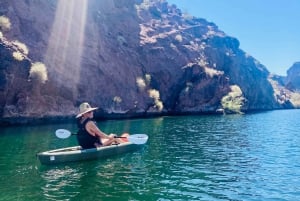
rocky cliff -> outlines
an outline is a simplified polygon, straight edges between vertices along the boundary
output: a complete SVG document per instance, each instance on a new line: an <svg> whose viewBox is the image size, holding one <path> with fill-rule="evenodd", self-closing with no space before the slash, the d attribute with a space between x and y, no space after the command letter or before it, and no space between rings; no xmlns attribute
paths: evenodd
<svg viewBox="0 0 300 201"><path fill-rule="evenodd" d="M228 36L213 23L184 14L179 9L163 0L144 1L140 0L97 0L81 1L1 0L0 5L0 77L0 115L2 123L16 123L40 120L74 118L79 104L87 100L91 105L101 107L95 115L109 117L123 117L168 114L199 113L232 112L244 112L254 110L265 110L298 107L287 95L291 92L282 86L263 65L239 48L239 41L235 38Z"/></svg>
<svg viewBox="0 0 300 201"><path fill-rule="evenodd" d="M300 62L296 62L289 68L287 72L287 76L285 82L286 87L291 90L294 91L300 91Z"/></svg>

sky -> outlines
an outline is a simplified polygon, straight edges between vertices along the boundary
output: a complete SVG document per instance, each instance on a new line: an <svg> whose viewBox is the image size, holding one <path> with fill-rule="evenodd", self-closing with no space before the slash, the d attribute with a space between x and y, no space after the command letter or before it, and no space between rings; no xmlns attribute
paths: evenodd
<svg viewBox="0 0 300 201"><path fill-rule="evenodd" d="M300 0L167 0L169 4L174 4L184 12L199 18L203 18L210 22L216 23L220 30L224 32L228 35L237 38L240 42L240 48L252 56L265 66L272 73L285 76L288 69L296 62L300 62Z"/></svg>

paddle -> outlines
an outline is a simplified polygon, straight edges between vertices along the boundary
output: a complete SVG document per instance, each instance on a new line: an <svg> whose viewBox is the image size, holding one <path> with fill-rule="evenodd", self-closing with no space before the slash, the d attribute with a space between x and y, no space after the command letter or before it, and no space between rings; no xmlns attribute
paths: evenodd
<svg viewBox="0 0 300 201"><path fill-rule="evenodd" d="M118 136L114 138L127 138L129 142L133 143L134 144L145 144L147 142L148 138L149 137L145 134L133 134L126 137L122 137ZM65 139L71 136L72 135L76 135L75 133L71 133L69 130L63 129L57 129L55 133L57 137L61 139Z"/></svg>

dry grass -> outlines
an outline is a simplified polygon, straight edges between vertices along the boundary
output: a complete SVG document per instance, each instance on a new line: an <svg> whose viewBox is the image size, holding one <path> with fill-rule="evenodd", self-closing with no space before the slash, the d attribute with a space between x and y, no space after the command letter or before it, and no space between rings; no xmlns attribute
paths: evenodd
<svg viewBox="0 0 300 201"><path fill-rule="evenodd" d="M151 89L147 92L149 93L149 97L155 99L160 99L160 95L159 91L158 91L154 89Z"/></svg>
<svg viewBox="0 0 300 201"><path fill-rule="evenodd" d="M117 96L116 95L113 99L114 102L117 103L121 103L122 101L121 97Z"/></svg>
<svg viewBox="0 0 300 201"><path fill-rule="evenodd" d="M136 82L137 86L140 91L144 91L146 87L146 84L144 79L140 77L138 77L137 79L136 77Z"/></svg>
<svg viewBox="0 0 300 201"><path fill-rule="evenodd" d="M245 99L243 96L243 94L239 86L235 85L233 85L229 88L231 88L231 92L230 92L225 96L224 96L221 101L222 107L226 110L224 111L228 111L236 113L241 113L241 109L244 104Z"/></svg>
<svg viewBox="0 0 300 201"><path fill-rule="evenodd" d="M150 74L146 74L145 77L145 81L148 86L150 85L151 81L151 75Z"/></svg>
<svg viewBox="0 0 300 201"><path fill-rule="evenodd" d="M28 55L29 51L27 47L24 43L20 43L22 42L16 40L16 41L11 42L16 46L17 46L17 47L23 54Z"/></svg>
<svg viewBox="0 0 300 201"><path fill-rule="evenodd" d="M18 60L16 61L20 61L24 60L24 57L22 53L18 51L17 51L13 52L13 54L14 59Z"/></svg>
<svg viewBox="0 0 300 201"><path fill-rule="evenodd" d="M179 34L175 36L175 40L179 42L180 44L183 40L183 37Z"/></svg>
<svg viewBox="0 0 300 201"><path fill-rule="evenodd" d="M162 111L163 109L163 105L162 101L158 100L155 100L155 105L158 111Z"/></svg>
<svg viewBox="0 0 300 201"><path fill-rule="evenodd" d="M154 89L149 89L151 90L148 90L149 97L154 99L154 103L156 108L158 111L162 111L163 109L163 104L161 100L160 99L160 95L159 91L158 91Z"/></svg>
<svg viewBox="0 0 300 201"><path fill-rule="evenodd" d="M137 86L140 91L144 91L147 90L148 94L148 96L154 100L154 106L158 111L162 111L163 109L163 104L161 100L160 99L160 94L158 90L152 89L150 87L151 79L152 79L150 74L145 74L144 78L140 77L138 77L136 78L136 82Z"/></svg>
<svg viewBox="0 0 300 201"><path fill-rule="evenodd" d="M298 93L292 93L291 97L291 101L294 106L294 107L299 108L300 108L300 94Z"/></svg>
<svg viewBox="0 0 300 201"><path fill-rule="evenodd" d="M47 70L45 65L44 64L40 62L35 62L37 63L33 63L30 70L29 74L29 78L32 80L37 81L39 83L40 83L44 84L48 79Z"/></svg>
<svg viewBox="0 0 300 201"><path fill-rule="evenodd" d="M204 67L204 70L207 75L209 75L210 78L211 76L211 78L215 76L223 75L225 73L223 71L219 71L215 69L206 67Z"/></svg>
<svg viewBox="0 0 300 201"><path fill-rule="evenodd" d="M136 78L136 82L137 86L140 91L144 91L146 88L146 87L150 86L151 80L151 75L149 74L145 74L145 78L139 77Z"/></svg>
<svg viewBox="0 0 300 201"><path fill-rule="evenodd" d="M0 16L0 29L4 31L9 30L11 28L11 24L9 18L8 18L5 16Z"/></svg>

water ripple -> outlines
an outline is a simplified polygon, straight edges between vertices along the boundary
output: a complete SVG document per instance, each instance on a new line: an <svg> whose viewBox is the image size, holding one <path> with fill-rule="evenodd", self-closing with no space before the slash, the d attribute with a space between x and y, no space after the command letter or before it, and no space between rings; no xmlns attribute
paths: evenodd
<svg viewBox="0 0 300 201"><path fill-rule="evenodd" d="M48 167L40 166L33 157L39 147L66 146L74 140L66 141L52 140L51 135L18 135L18 140L11 143L14 138L5 134L1 136L0 145L5 148L1 150L0 159L0 192L6 192L1 194L0 200L111 200L149 201L157 200L161 201L178 200L239 201L271 201L275 200L286 201L300 200L300 144L299 124L300 110L276 111L245 115L207 116L165 117L151 119L105 122L103 127L120 128L130 128L137 133L146 133L150 136L147 145L139 151L103 160L66 164ZM39 133L46 129L35 129ZM31 128L25 132L32 132Z"/></svg>

